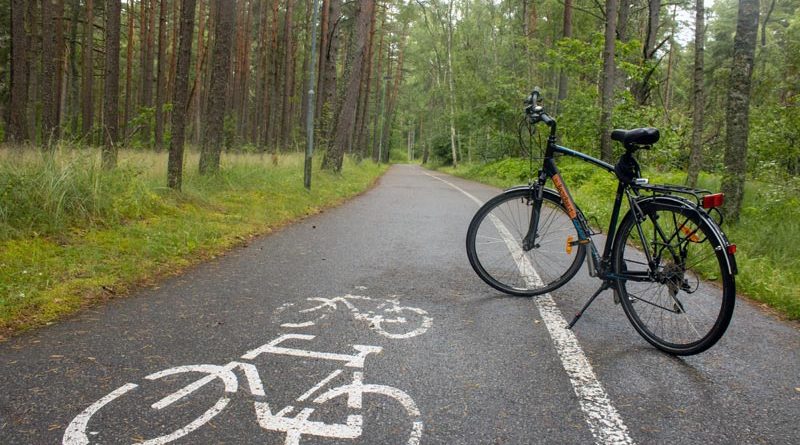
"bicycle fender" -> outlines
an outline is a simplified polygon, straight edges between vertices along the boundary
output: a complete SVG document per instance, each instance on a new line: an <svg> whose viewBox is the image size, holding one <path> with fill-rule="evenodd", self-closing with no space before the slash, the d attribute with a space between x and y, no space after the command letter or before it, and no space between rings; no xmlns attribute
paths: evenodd
<svg viewBox="0 0 800 445"><path fill-rule="evenodd" d="M562 201L560 194L556 191L552 189L545 187L543 190L543 195L547 195L548 197L552 199L559 204L563 206ZM520 185L522 186L517 186L506 189L503 192L503 194L506 194L518 191L519 190L530 190L532 187L525 185Z"/></svg>
<svg viewBox="0 0 800 445"><path fill-rule="evenodd" d="M716 222L706 211L689 200L678 196L658 195L660 196L651 196L639 199L636 202L640 205L657 204L680 211L693 213L697 215L701 220L705 222L719 242L721 248L723 249L726 265L730 274L734 275L738 274L738 269L734 255L729 252L728 248L731 244L722 230ZM633 217L630 209L624 218ZM615 236L615 245L618 239L619 231Z"/></svg>

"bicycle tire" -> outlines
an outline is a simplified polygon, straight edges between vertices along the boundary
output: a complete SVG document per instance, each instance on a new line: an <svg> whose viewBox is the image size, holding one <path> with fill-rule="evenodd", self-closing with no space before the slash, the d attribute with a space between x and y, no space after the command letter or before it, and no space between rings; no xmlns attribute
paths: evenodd
<svg viewBox="0 0 800 445"><path fill-rule="evenodd" d="M637 225L635 215L629 211L621 223L614 242L613 262L615 274L630 278L616 280L616 287L624 312L636 331L647 341L658 349L674 355L694 355L709 349L721 338L730 323L735 303L735 281L727 262L725 248L715 223L692 207L656 199L640 202L639 206L646 216L641 223L641 233ZM647 259L640 250L643 241L652 250L655 269L647 264Z"/></svg>
<svg viewBox="0 0 800 445"><path fill-rule="evenodd" d="M568 247L570 241L579 240L577 231L558 195L550 190L545 190L540 214L537 246L526 252L522 249L522 241L526 234L533 210L532 191L528 188L519 188L506 191L485 203L472 218L467 234L466 246L470 264L481 279L492 287L502 292L517 296L534 296L553 291L569 281L578 271L586 255L586 247L582 244ZM478 242L479 238L487 241Z"/></svg>

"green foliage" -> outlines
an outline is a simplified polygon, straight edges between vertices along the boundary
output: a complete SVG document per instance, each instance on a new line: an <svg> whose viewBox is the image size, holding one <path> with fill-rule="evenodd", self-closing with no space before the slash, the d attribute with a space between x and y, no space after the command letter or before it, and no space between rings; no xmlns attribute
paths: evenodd
<svg viewBox="0 0 800 445"><path fill-rule="evenodd" d="M224 154L219 174L202 176L193 169L185 170L183 193L176 193L164 187L166 175L166 154L127 150L120 153L120 168L111 172L99 170L99 152L84 150L58 153L54 159L43 159L36 153L17 158L17 154L0 150L0 216L2 223L0 238L0 332L43 324L113 293L122 293L130 286L167 273L171 273L220 253L251 235L264 233L291 220L315 213L365 189L386 169L366 160L356 164L348 160L342 174L330 174L315 168L311 194L303 188L303 159L300 155L281 156L276 167L269 156ZM188 153L186 166L197 165L197 153Z"/></svg>
<svg viewBox="0 0 800 445"><path fill-rule="evenodd" d="M76 150L63 154L50 155L30 154L20 154L6 155L0 166L0 241L33 235L53 235L74 227L89 227L119 224L127 220L147 217L162 207L163 200L153 192L143 177L144 169L138 166L124 165L111 172L102 169L96 152L91 150Z"/></svg>

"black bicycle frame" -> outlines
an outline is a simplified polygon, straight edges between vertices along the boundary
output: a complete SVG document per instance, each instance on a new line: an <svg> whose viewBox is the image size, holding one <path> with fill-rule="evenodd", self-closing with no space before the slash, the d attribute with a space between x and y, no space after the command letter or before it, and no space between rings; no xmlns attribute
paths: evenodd
<svg viewBox="0 0 800 445"><path fill-rule="evenodd" d="M523 241L523 249L527 251L536 247L535 240L537 235L539 215L543 199L543 191L548 178L552 181L561 198L562 203L575 227L579 238L573 245L587 245L592 246L589 253L591 257L590 261L591 273L603 279L613 279L608 274L614 237L622 205L623 197L628 186L620 181L618 185L607 236L602 256L600 256L590 238L592 232L583 214L575 203L555 163L554 155L558 153L577 158L601 168L613 174L614 166L604 161L574 150L555 144L555 128L553 124L548 141L543 166L539 172L538 179L532 186L534 191L533 210L528 232Z"/></svg>

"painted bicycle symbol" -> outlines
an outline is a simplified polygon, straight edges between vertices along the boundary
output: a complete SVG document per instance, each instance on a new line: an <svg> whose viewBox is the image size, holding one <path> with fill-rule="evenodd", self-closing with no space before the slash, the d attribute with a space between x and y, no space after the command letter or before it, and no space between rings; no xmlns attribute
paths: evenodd
<svg viewBox="0 0 800 445"><path fill-rule="evenodd" d="M304 328L314 326L335 313L340 307L348 310L355 320L368 323L369 327L381 335L394 339L404 339L413 337L423 334L431 327L433 320L425 310L415 307L401 306L397 299L375 299L368 297L348 294L344 296L331 298L317 297L308 298L300 303L287 303L277 309L275 315L283 328ZM371 309L365 310L365 306Z"/></svg>
<svg viewBox="0 0 800 445"><path fill-rule="evenodd" d="M364 419L362 413L349 414L342 423L331 423L311 419L317 409L325 404L344 398L348 409L354 413L363 408L365 398L381 396L392 400L402 408L410 421L406 443L410 445L418 445L423 429L421 414L414 400L403 391L392 386L365 383L363 368L368 356L381 353L383 348L379 346L351 345L356 353L350 354L314 351L283 345L288 342L308 342L315 339L314 335L286 334L242 355L240 361L232 361L224 365L203 364L174 367L148 375L143 379L147 381L159 381L168 377L187 373L200 374L200 378L152 403L150 409L158 411L170 407L181 408L181 402L190 398L202 388L216 381L221 381L224 392L211 407L182 427L150 439L140 438L135 442L147 445L163 445L184 437L206 425L229 405L232 395L240 391L240 379L246 383L246 390L254 399L254 411L259 426L265 430L285 433L285 445L298 445L303 437L312 436L339 439L357 439L363 434ZM296 403L313 406L299 409L290 404L277 411L266 400L267 394L258 369L251 361L268 354L330 361L340 363L342 367L333 371L296 399ZM84 410L68 425L62 441L63 445L87 445L99 443L97 425L91 428L92 420L107 407L121 402L141 388L139 384L127 383L108 394ZM346 384L326 389L344 375Z"/></svg>

